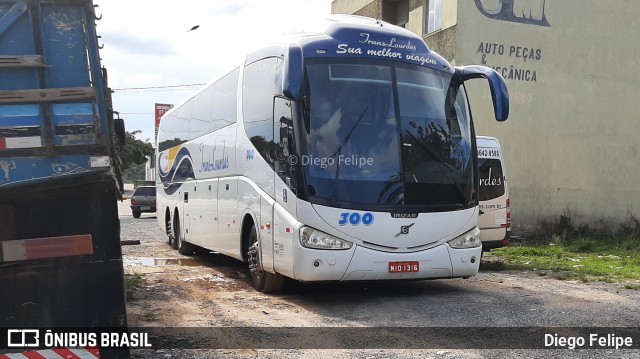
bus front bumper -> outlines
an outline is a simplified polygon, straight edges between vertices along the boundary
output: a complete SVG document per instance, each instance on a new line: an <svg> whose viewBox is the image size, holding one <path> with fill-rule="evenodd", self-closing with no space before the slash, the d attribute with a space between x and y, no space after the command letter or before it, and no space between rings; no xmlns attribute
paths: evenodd
<svg viewBox="0 0 640 359"><path fill-rule="evenodd" d="M407 253L393 253L380 251L355 245L352 249L344 251L310 249L299 246L296 250L296 260L294 266L295 279L302 281L356 281L379 280L427 279L444 278L469 277L478 273L481 255L482 247L463 249L454 249L445 244L422 251ZM391 266L405 266L413 271L392 272Z"/></svg>

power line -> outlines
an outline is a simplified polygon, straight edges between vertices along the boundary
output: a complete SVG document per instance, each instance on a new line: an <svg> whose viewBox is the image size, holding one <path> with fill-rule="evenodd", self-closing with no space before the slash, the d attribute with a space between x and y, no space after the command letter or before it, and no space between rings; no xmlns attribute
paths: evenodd
<svg viewBox="0 0 640 359"><path fill-rule="evenodd" d="M160 89L178 88L185 87L192 87L206 85L203 83L195 83L195 84L173 85L156 86L142 87L119 88L111 89L114 91L120 91L139 90Z"/></svg>
<svg viewBox="0 0 640 359"><path fill-rule="evenodd" d="M197 89L189 88L167 88L165 89L151 89L131 90L113 90L112 92L117 93L121 93L130 92L128 93L136 92L140 93L145 92L169 92L190 91L194 91Z"/></svg>

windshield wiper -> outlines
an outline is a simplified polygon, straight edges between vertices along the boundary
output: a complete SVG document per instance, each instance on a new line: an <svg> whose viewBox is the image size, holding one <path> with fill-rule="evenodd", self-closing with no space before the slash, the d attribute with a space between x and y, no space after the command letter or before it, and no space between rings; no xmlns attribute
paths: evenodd
<svg viewBox="0 0 640 359"><path fill-rule="evenodd" d="M331 156L332 160L339 153L341 153L342 148L348 141L368 110L366 106L362 113L351 129L344 138L342 142ZM334 180L335 184L334 191L332 198L332 204L335 205L337 194L337 188L338 190L337 182L339 178L339 168L340 160L336 164L336 172Z"/></svg>
<svg viewBox="0 0 640 359"><path fill-rule="evenodd" d="M417 144L427 153L437 160L439 162L443 164L451 170L458 171L459 169L452 165L447 162L428 146L422 142L412 134L409 130L404 130L414 141ZM467 201L467 197L464 192L460 184L449 172L445 172L445 174L453 183L456 189L456 193L459 195L462 202L468 206L470 201Z"/></svg>

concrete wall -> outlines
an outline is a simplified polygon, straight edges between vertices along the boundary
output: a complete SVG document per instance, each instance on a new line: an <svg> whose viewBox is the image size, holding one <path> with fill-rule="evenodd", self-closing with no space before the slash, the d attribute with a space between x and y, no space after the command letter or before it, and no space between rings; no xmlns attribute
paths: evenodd
<svg viewBox="0 0 640 359"><path fill-rule="evenodd" d="M155 162L156 164L155 154L154 154L150 156L147 156L147 160L145 164L145 180L150 181L155 181L156 177L156 173Z"/></svg>
<svg viewBox="0 0 640 359"><path fill-rule="evenodd" d="M421 35L424 31L425 25L424 26L425 16L424 7L421 6L414 9L409 12L409 19L405 26L405 28L417 34Z"/></svg>
<svg viewBox="0 0 640 359"><path fill-rule="evenodd" d="M425 41L431 50L442 56L454 65L456 64L456 51L457 27L453 26L436 32L424 37Z"/></svg>
<svg viewBox="0 0 640 359"><path fill-rule="evenodd" d="M638 137L640 130L640 102L634 97L640 92L638 59L640 54L639 40L640 34L640 1L576 0L514 0L514 11L499 13L491 18L484 14L476 2L495 13L501 1L495 0L461 0L458 4L456 55L458 65L483 63L495 68L507 78L511 99L511 118L505 123L494 122L491 106L486 104L489 97L488 87L481 81L469 86L477 133L499 137L506 160L511 200L512 221L516 231L535 228L541 221L554 219L568 211L574 219L593 225L601 219L615 224L633 214L638 215L640 192L637 185L640 172L640 147Z"/></svg>
<svg viewBox="0 0 640 359"><path fill-rule="evenodd" d="M453 0L442 0L443 12L443 30L454 26L457 24L457 20L458 6L457 1Z"/></svg>
<svg viewBox="0 0 640 359"><path fill-rule="evenodd" d="M331 10L332 14L355 14L359 10L372 3L378 1L370 0L334 0L332 3Z"/></svg>

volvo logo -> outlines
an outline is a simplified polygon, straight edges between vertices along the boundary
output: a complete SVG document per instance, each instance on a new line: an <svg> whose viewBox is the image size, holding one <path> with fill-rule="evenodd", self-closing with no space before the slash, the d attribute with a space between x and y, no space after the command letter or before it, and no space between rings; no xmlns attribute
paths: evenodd
<svg viewBox="0 0 640 359"><path fill-rule="evenodd" d="M401 226L401 230L397 235L396 233L395 237L399 237L401 235L405 234L409 234L409 229L416 223L413 223L407 226Z"/></svg>

